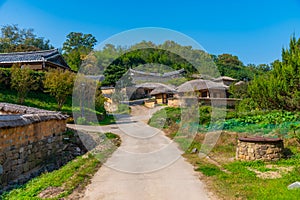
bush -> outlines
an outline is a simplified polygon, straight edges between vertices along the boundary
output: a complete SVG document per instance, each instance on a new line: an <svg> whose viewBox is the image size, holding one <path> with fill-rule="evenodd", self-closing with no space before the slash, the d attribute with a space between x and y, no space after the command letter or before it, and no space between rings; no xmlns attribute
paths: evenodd
<svg viewBox="0 0 300 200"><path fill-rule="evenodd" d="M39 81L37 79L38 77L33 76L33 72L30 68L26 66L23 68L22 68L18 65L13 65L12 69L11 70L11 88L15 89L17 91L18 95L18 102L21 104L23 104L26 96L29 91L32 90L37 90L39 85L35 84Z"/></svg>
<svg viewBox="0 0 300 200"><path fill-rule="evenodd" d="M87 121L85 117L78 117L76 121L78 125L87 125Z"/></svg>
<svg viewBox="0 0 300 200"><path fill-rule="evenodd" d="M74 77L75 77L73 73L67 70L63 71L63 70L56 69L54 70L50 70L50 71L46 73L45 78L43 82L46 92L50 92L50 95L54 96L57 101L58 109L60 111L68 96L72 94L74 82Z"/></svg>
<svg viewBox="0 0 300 200"><path fill-rule="evenodd" d="M0 68L0 87L3 89L10 88L11 86L11 68ZM36 80L35 85L34 83L34 88L37 88L38 91L42 91L44 90L43 83L44 78L45 74L44 72L40 71L31 71L31 74L34 80Z"/></svg>

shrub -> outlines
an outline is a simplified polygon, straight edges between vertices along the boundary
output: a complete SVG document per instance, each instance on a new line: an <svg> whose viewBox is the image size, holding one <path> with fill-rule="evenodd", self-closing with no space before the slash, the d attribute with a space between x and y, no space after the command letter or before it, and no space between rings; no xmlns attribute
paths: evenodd
<svg viewBox="0 0 300 200"><path fill-rule="evenodd" d="M11 87L17 91L18 95L18 102L21 104L23 104L26 96L29 91L38 89L38 85L36 83L38 79L38 77L34 77L33 75L33 71L28 67L26 66L21 68L19 65L14 65L11 70Z"/></svg>
<svg viewBox="0 0 300 200"><path fill-rule="evenodd" d="M56 70L51 70L45 74L45 78L43 82L47 93L48 91L51 95L55 97L57 101L58 110L60 110L67 99L68 96L72 94L74 81L74 74L71 72L67 70L63 71L64 70L54 69Z"/></svg>
<svg viewBox="0 0 300 200"><path fill-rule="evenodd" d="M78 125L86 125L87 123L87 121L85 117L78 117L76 121Z"/></svg>

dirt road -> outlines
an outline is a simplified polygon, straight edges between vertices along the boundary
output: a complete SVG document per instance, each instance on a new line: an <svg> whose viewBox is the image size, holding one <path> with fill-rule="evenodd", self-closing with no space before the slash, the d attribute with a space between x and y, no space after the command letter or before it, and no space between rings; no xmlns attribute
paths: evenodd
<svg viewBox="0 0 300 200"><path fill-rule="evenodd" d="M204 184L199 180L198 174L194 172L192 165L185 161L176 145L159 130L148 126L145 122L151 115L155 111L146 109L140 106L132 107L132 116L120 117L117 124L103 127L81 126L77 126L77 128L92 131L107 131L114 132L122 137L122 145L113 154L94 176L90 185L87 186L83 199L88 200L169 200L193 200L210 199L208 193L204 188Z"/></svg>

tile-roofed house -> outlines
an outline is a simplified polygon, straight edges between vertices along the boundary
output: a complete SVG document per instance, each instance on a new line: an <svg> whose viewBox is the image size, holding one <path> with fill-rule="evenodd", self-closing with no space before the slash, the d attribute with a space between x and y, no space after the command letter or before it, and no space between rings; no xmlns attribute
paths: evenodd
<svg viewBox="0 0 300 200"><path fill-rule="evenodd" d="M70 68L57 49L52 49L50 50L35 51L25 52L1 53L0 54L0 67L8 68L12 66L14 64L19 64L22 66L28 65L31 69L36 70L43 70L47 68L57 68L66 69L70 70Z"/></svg>
<svg viewBox="0 0 300 200"><path fill-rule="evenodd" d="M128 73L131 77L133 81L133 82L138 83L142 81L143 82L168 82L170 79L183 77L186 71L183 69L167 72L162 73L150 72L142 71L131 69L129 69Z"/></svg>

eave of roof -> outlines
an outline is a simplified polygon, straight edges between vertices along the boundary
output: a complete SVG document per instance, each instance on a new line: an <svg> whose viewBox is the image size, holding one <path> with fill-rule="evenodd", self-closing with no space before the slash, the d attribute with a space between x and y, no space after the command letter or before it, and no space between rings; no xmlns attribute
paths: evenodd
<svg viewBox="0 0 300 200"><path fill-rule="evenodd" d="M62 57L62 56L58 51L57 49L52 49L50 50L35 51L23 52L1 53L0 54L0 63L3 64L25 63L44 62L48 62L66 69L71 69L68 65ZM55 58L59 60L59 62L55 62Z"/></svg>

